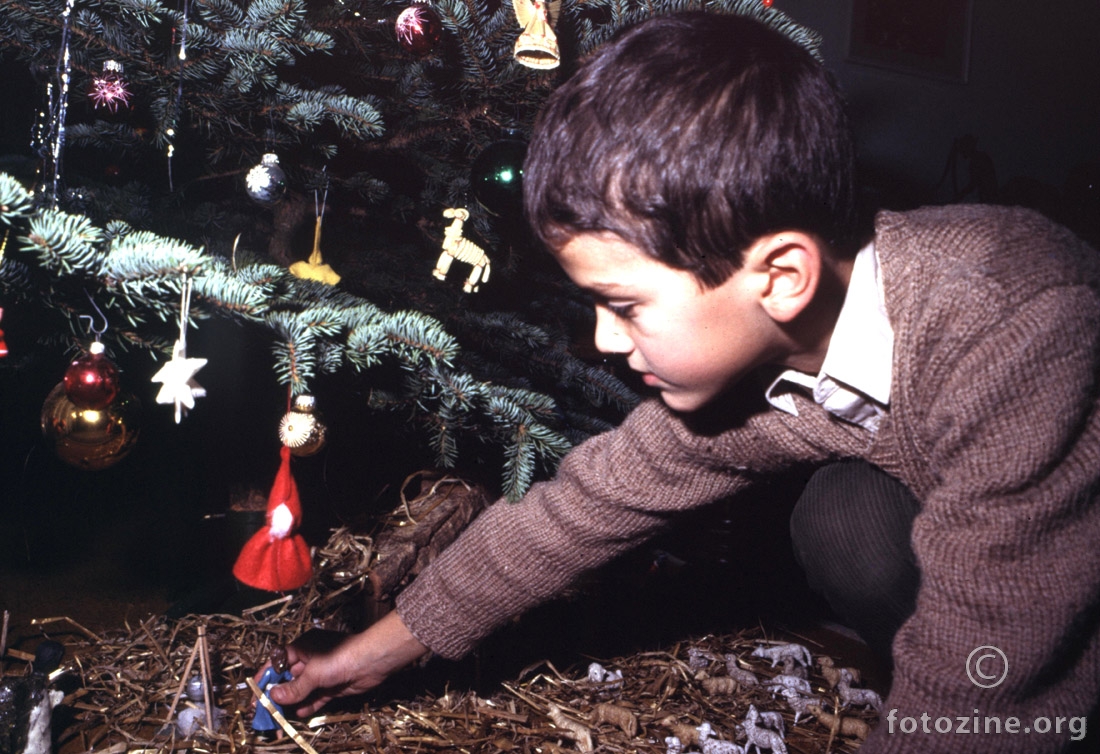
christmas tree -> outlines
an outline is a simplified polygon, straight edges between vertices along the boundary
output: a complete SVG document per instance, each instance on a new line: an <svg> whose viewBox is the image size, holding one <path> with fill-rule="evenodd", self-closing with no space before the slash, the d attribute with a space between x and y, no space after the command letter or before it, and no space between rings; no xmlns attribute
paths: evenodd
<svg viewBox="0 0 1100 754"><path fill-rule="evenodd" d="M653 14L691 8L756 16L817 52L818 37L761 0L644 3L636 0L488 3L447 0L406 6L372 0L178 0L8 0L0 10L0 63L27 82L24 101L29 149L0 176L0 231L4 232L0 295L11 343L33 327L34 343L56 351L59 367L99 339L116 361L133 352L152 354L157 368L200 354L193 338L217 322L230 322L262 347L270 382L290 397L311 394L321 410L343 412L351 402L373 415L396 417L387 427L410 431L433 464L470 472L492 468L501 493L514 500L576 442L614 425L638 399L627 378L596 358L590 346L591 307L532 243L524 226L520 196L524 142L542 100L579 60L620 28ZM175 385L176 421L219 389L194 370ZM146 411L172 411L155 405L156 384L137 384ZM25 364L18 352L0 361L9 376Z"/></svg>

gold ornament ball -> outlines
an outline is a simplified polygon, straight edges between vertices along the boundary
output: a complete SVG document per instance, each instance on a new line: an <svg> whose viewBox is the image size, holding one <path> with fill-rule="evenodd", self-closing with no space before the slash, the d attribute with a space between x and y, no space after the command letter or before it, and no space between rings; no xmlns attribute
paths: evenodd
<svg viewBox="0 0 1100 754"><path fill-rule="evenodd" d="M112 466L128 454L138 438L141 422L141 402L130 393L120 392L113 402L101 409L81 409L69 400L62 381L49 394L44 402L41 414L41 425L44 436L53 442L58 456L66 463L84 470L99 470Z"/></svg>
<svg viewBox="0 0 1100 754"><path fill-rule="evenodd" d="M314 397L302 395L295 398L293 408L284 415L279 425L279 436L282 444L288 447L292 455L299 457L311 456L319 451L325 444L327 429L320 415L316 410Z"/></svg>

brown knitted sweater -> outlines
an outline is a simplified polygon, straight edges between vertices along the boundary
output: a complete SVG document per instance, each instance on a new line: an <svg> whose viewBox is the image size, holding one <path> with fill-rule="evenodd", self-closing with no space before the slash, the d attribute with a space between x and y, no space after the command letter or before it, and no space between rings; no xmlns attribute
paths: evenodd
<svg viewBox="0 0 1100 754"><path fill-rule="evenodd" d="M1054 752L1069 744L1068 731L1024 734L1036 718L1086 716L1100 695L1100 414L1097 410L1100 363L1100 258L1070 233L1028 210L960 205L878 216L875 243L883 270L887 310L895 333L891 405L876 434L834 418L800 395L797 417L768 408L755 384L743 383L736 403L707 410L707 419L672 414L657 399L644 402L616 429L594 437L567 454L554 480L535 485L520 504L495 503L397 599L398 614L420 641L444 657L457 658L510 618L559 592L583 571L597 567L656 533L676 513L732 495L757 478L800 463L857 457L874 463L909 486L923 504L912 534L922 576L915 614L902 627L894 643L895 674L882 719L863 752ZM1003 684L981 689L968 679L965 663L972 650L989 644L1005 652L1010 667ZM1017 734L935 733L935 720L976 716L1020 719ZM889 732L885 714L896 708L898 718L917 718L917 733Z"/></svg>

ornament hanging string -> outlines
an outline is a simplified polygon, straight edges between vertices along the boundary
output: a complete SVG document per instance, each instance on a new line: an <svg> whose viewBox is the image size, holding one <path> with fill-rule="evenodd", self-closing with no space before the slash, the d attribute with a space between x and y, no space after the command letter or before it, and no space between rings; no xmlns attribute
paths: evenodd
<svg viewBox="0 0 1100 754"><path fill-rule="evenodd" d="M324 187L323 195L320 195L319 189L314 189L315 208L315 229L313 247L310 259L310 262L314 264L321 264L320 240L323 216L326 208L329 186L327 178L327 164L322 170L322 179Z"/></svg>
<svg viewBox="0 0 1100 754"><path fill-rule="evenodd" d="M182 353L186 353L186 337L189 319L189 310L193 278L184 272L181 287L181 304L179 330L179 349Z"/></svg>
<svg viewBox="0 0 1100 754"><path fill-rule="evenodd" d="M315 207L315 214L319 222L324 213L327 203L327 198L329 190L329 182L327 176L327 165L322 168L322 183L324 187L324 193L320 195L318 189L314 189Z"/></svg>

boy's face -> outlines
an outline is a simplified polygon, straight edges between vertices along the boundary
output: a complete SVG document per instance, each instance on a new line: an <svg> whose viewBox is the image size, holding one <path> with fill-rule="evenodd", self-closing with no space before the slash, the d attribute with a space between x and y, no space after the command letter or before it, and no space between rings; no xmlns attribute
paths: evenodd
<svg viewBox="0 0 1100 754"><path fill-rule="evenodd" d="M769 361L767 330L751 286L751 276L742 268L717 288L703 289L690 273L664 265L613 234L583 234L573 238L555 255L568 276L595 299L596 320L595 345L600 352L624 356L630 368L641 374L645 384L658 389L664 402L675 411L688 412L700 409L756 367Z"/></svg>

